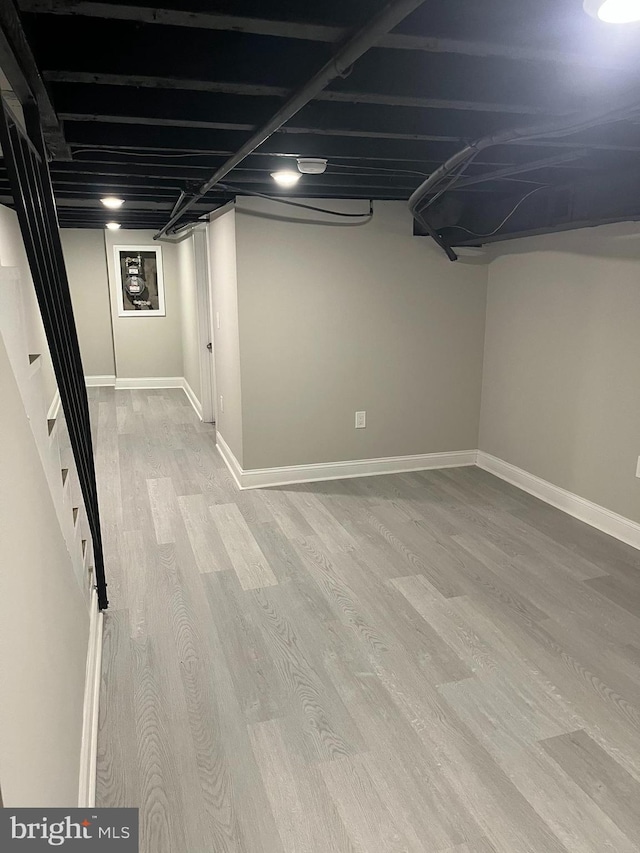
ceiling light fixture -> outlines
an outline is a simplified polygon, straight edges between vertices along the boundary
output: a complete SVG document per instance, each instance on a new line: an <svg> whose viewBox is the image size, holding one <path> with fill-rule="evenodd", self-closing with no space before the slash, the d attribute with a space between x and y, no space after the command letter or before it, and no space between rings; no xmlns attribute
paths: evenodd
<svg viewBox="0 0 640 853"><path fill-rule="evenodd" d="M606 23L619 24L638 22L640 21L640 0L584 0L584 9L590 15Z"/></svg>
<svg viewBox="0 0 640 853"><path fill-rule="evenodd" d="M300 172L295 172L291 170L281 170L271 173L271 177L280 185L284 187L292 187L297 183L301 176Z"/></svg>
<svg viewBox="0 0 640 853"><path fill-rule="evenodd" d="M120 223L114 222L109 222L107 223L106 224L106 228L110 230L117 230L121 228L121 227Z"/></svg>
<svg viewBox="0 0 640 853"><path fill-rule="evenodd" d="M304 174L314 174L312 175L322 174L326 171L327 165L327 160L323 158L297 158L298 171Z"/></svg>
<svg viewBox="0 0 640 853"><path fill-rule="evenodd" d="M106 207L110 209L118 209L124 204L124 200L120 198L113 196L108 196L100 199L101 203Z"/></svg>

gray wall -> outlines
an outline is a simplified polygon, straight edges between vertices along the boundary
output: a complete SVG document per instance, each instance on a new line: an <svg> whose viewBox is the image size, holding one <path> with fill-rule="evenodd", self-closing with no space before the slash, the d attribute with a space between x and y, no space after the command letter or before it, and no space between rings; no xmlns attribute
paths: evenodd
<svg viewBox="0 0 640 853"><path fill-rule="evenodd" d="M61 233L64 253L85 375L115 376L115 368L110 310L109 286L106 264L104 232L100 230L76 229L63 229Z"/></svg>
<svg viewBox="0 0 640 853"><path fill-rule="evenodd" d="M179 294L181 309L181 333L183 357L183 374L198 399L201 400L201 389L199 351L198 346L199 337L198 332L198 307L196 283L195 253L193 237L189 236L177 244Z"/></svg>
<svg viewBox="0 0 640 853"><path fill-rule="evenodd" d="M244 469L475 449L478 439L487 267L450 263L430 240L412 237L412 219L404 202L376 202L373 222L355 227L338 226L335 218L293 210L261 199L239 199L237 207L238 281L242 383ZM333 210L366 211L367 202L330 201ZM367 429L354 429L355 410L367 410ZM299 219L314 219L317 224L302 224Z"/></svg>
<svg viewBox="0 0 640 853"><path fill-rule="evenodd" d="M178 244L153 241L153 231L133 230L106 231L102 229L63 229L61 233L85 373L89 376L115 375L119 378L186 377L197 397L201 394L197 346L197 311L193 243L190 237ZM117 313L117 287L113 246L120 245L160 245L162 250L166 308L166 317L118 318Z"/></svg>
<svg viewBox="0 0 640 853"><path fill-rule="evenodd" d="M213 317L218 312L220 317L220 329L214 328L214 355L216 378L216 392L218 396L217 415L217 430L229 446L240 464L244 466L243 435L243 404L241 387L236 246L236 212L231 208L214 217L207 227ZM220 396L224 397L224 412L220 404Z"/></svg>
<svg viewBox="0 0 640 853"><path fill-rule="evenodd" d="M115 349L116 374L118 378L161 377L181 377L183 373L178 258L178 249L175 244L161 243L163 261L166 309L166 317L134 317L118 318L117 313L115 265L113 246L118 245L159 245L153 241L154 230L122 230L116 231L104 231L107 265L111 296Z"/></svg>
<svg viewBox="0 0 640 853"><path fill-rule="evenodd" d="M631 519L640 522L640 480L634 476L640 448L640 335L637 328L640 315L640 230L633 224L607 227L514 242L499 251L506 253L490 264L480 440L479 448L527 471Z"/></svg>
<svg viewBox="0 0 640 853"><path fill-rule="evenodd" d="M76 806L78 797L79 769L89 615L72 566L25 410L0 336L0 386L2 390L2 415L0 419L0 459L3 486L0 491L0 680L2 695L0 703L0 767L4 805L15 807Z"/></svg>

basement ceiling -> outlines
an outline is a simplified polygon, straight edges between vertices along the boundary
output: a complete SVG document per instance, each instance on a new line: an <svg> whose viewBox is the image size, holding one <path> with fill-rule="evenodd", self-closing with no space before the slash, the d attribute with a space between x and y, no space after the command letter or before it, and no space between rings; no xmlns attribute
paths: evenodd
<svg viewBox="0 0 640 853"><path fill-rule="evenodd" d="M158 228L165 224L181 192L193 192L332 56L340 43L385 4L368 0L324 0L316 4L279 0L187 0L158 8L150 2L65 2L61 0L18 0L25 32L72 152L72 161L52 160L51 169L62 227L101 227L111 216L99 204L100 195L121 194L127 203L116 216L124 227ZM638 80L640 27L609 27L585 15L580 0L428 0L225 178L235 189L213 188L182 220L188 222L239 194L252 192L312 198L407 199L424 178L469 141L506 128L552 120L616 98ZM533 188L542 190L523 202L495 238L640 217L640 128L633 116L559 139L542 138L486 149L465 172L465 186L446 192L440 232L450 244L487 242L473 235L487 233ZM279 190L269 174L296 155L329 158L326 174L302 177L295 189ZM524 170L475 183L467 179L521 164ZM5 171L1 171L1 196L10 194Z"/></svg>

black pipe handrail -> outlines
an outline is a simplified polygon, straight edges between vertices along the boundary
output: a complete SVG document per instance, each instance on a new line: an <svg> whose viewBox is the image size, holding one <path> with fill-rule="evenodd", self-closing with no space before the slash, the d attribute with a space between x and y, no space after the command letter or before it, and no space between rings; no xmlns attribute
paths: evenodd
<svg viewBox="0 0 640 853"><path fill-rule="evenodd" d="M17 214L54 369L93 542L95 581L99 608L105 610L108 603L89 412L84 375L58 223L55 203L43 139L39 111L34 101L22 104L25 121L25 130L2 97L0 124L0 141Z"/></svg>

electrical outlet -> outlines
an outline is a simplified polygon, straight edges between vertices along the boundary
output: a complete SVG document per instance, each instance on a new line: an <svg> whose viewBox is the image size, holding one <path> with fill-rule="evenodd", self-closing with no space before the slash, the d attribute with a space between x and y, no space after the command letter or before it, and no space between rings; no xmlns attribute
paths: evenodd
<svg viewBox="0 0 640 853"><path fill-rule="evenodd" d="M355 412L355 429L362 429L366 428L366 411Z"/></svg>
<svg viewBox="0 0 640 853"><path fill-rule="evenodd" d="M221 413L224 413L224 402L223 395L220 395L219 399L220 401L220 409Z"/></svg>
<svg viewBox="0 0 640 853"><path fill-rule="evenodd" d="M636 477L640 478L640 457L639 455L638 459L636 471Z"/></svg>

